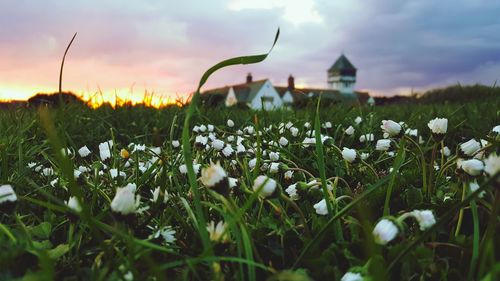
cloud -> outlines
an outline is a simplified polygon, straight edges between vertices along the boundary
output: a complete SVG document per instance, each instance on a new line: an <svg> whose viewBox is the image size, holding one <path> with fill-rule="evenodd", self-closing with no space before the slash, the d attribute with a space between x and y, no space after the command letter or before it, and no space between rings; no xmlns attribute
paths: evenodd
<svg viewBox="0 0 500 281"><path fill-rule="evenodd" d="M458 82L492 84L498 77L500 66L500 23L497 19L500 4L492 1L452 0L439 1L425 0L402 1L392 0L363 1L297 0L242 1L238 0L192 1L116 1L48 1L21 0L0 2L0 26L8 28L0 28L0 88L18 88L23 85L30 90L35 86L50 88L57 84L57 74L61 56L74 31L79 31L78 36L68 56L65 72L65 86L71 89L95 91L98 85L105 90L129 88L134 82L137 87L163 93L188 93L195 89L199 78L206 69L218 61L234 56L262 53L268 51L278 25L281 29L281 38L268 59L261 64L233 67L218 72L210 79L207 88L243 82L247 72L252 72L255 78L269 78L275 83L284 85L289 74L293 74L299 84L326 88L326 70L343 51L359 70L357 88L369 90L378 94L395 94L408 89L421 89Z"/></svg>

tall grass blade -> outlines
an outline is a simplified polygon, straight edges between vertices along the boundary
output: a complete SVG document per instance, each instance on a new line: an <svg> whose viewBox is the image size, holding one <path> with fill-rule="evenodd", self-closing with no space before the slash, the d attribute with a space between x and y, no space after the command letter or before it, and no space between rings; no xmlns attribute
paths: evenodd
<svg viewBox="0 0 500 281"><path fill-rule="evenodd" d="M206 221L205 216L201 207L201 201L195 174L192 164L192 152L190 140L190 122L192 117L198 106L200 91L202 87L214 72L222 68L233 65L258 63L265 60L275 45L279 37L279 29L278 29L271 49L265 54L250 56L244 56L232 58L218 63L205 72L200 80L198 87L192 98L185 117L182 133L183 156L187 167L187 172L190 186L193 193L195 209L197 219L202 226L206 225ZM199 227L199 232L203 244L203 248L204 255L213 253L213 251L209 238L207 230L203 227Z"/></svg>

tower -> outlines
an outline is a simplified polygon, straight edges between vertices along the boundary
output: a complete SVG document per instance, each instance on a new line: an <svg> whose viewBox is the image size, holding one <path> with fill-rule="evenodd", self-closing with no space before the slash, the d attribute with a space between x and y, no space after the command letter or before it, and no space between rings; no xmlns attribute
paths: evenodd
<svg viewBox="0 0 500 281"><path fill-rule="evenodd" d="M330 89L337 90L343 94L354 94L354 85L356 81L356 73L357 69L353 65L346 57L343 53L327 71L328 79L328 84Z"/></svg>

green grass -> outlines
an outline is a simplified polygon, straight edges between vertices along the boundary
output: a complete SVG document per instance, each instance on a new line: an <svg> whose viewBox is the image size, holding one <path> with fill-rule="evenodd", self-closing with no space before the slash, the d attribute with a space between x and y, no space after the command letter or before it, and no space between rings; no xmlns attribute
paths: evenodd
<svg viewBox="0 0 500 281"><path fill-rule="evenodd" d="M310 108L266 112L223 108L199 108L199 91L212 73L226 66L261 62L268 54L233 58L214 65L202 77L188 108L171 107L160 110L140 106L113 108L104 106L95 110L73 103L54 108L18 108L0 111L0 184L12 186L17 196L15 207L0 196L0 280L339 280L346 274L357 274L367 280L495 280L500 270L497 254L499 246L494 234L499 228L500 193L498 175L484 172L474 178L456 168L461 153L458 145L472 138L488 140L481 149L481 160L499 153L500 137L490 130L500 123L500 97L481 87L489 99L450 103L409 104L378 107L337 105L321 106L320 101ZM383 138L380 123L386 119L404 122L403 129L418 129L418 138L409 135L392 137L390 151L376 151L374 142L360 142L359 136L374 133L376 140ZM426 123L435 117L447 118L450 122L443 143L434 142ZM266 197L261 193L265 186L254 186L254 178L264 174L277 182L276 189ZM393 226L398 234L388 239L378 231L381 220ZM210 185L212 163L220 163L223 177ZM357 161L351 163L341 155L343 147L355 149ZM439 153L442 144L449 147L452 155L445 157ZM425 213L417 210L431 210L431 219L416 222ZM77 152L83 145L91 149L87 158ZM475 192L469 192L468 186L475 179L480 186ZM353 125L356 132L351 137L343 132ZM226 153L238 149L238 143L245 147L244 153ZM220 151L215 140L223 140L226 150ZM199 137L210 140L200 148ZM81 208L66 203L71 197ZM359 116L363 117L361 124L353 121ZM112 148L103 144L109 140L113 142ZM226 125L230 118L237 126ZM119 204L120 196L129 203ZM219 227L210 230L209 222ZM298 135L292 133L291 126L297 129ZM449 99L455 90L446 92ZM361 161L361 154L370 155Z"/></svg>
<svg viewBox="0 0 500 281"><path fill-rule="evenodd" d="M285 278L340 279L348 270L359 270L375 279L405 280L415 278L450 280L477 280L494 273L498 265L498 245L492 232L498 231L498 189L487 175L476 178L487 195L474 199L479 191L462 199L462 182L470 179L456 173L454 164L441 175L432 168L433 194L422 196L422 165L429 166L433 144L426 122L436 117L449 118L449 128L444 142L454 154L459 144L471 138L488 139L492 145L486 149L486 154L499 153L498 141L489 131L500 122L497 101L473 101L467 104L386 106L382 107L346 107L341 105L315 110L261 112L202 108L193 116L189 130L195 125L214 124L217 138L227 141L227 136L238 136L237 130L254 125L258 119L260 135L244 136L243 144L248 148L259 142L263 153L259 167L269 163L268 152L280 152L281 169L277 174L249 169L248 161L256 156L248 154L225 158L213 149L203 150L193 148L191 159L205 167L218 159L230 176L239 179L239 184L229 195L221 196L205 187L195 177L196 187L190 184L187 175L180 173L179 166L184 163L184 151L171 145L172 140L181 140L186 109L174 107L158 110L143 107L90 109L74 104L39 111L21 108L0 112L0 174L1 184L11 184L18 196L16 210L0 214L0 279L70 279L77 274L83 279L104 280L120 280L131 274L138 280L165 280L248 279ZM420 151L413 145L400 146L406 155L402 160L373 149L376 143L359 143L360 134L373 132L377 139L382 138L381 119L404 121L409 127L418 129L424 140L419 146L427 163L422 163ZM405 220L404 232L386 246L373 244L372 228L383 215L386 198L389 214L394 217L415 209L428 209L434 212L437 222L429 231L420 231L414 220ZM110 204L117 188L134 182L141 197L141 206L150 208L123 221L111 211ZM199 216L209 221L226 221L230 242L218 243L206 238L212 250L204 251L202 233L205 228ZM277 181L282 195L262 200L252 192L253 177L264 173ZM321 134L333 137L323 145L322 151L301 145L308 129L303 127L306 121L317 128L327 121L333 122L333 129L320 128ZM332 214L327 216L317 215L313 206L324 197L323 183L333 184L336 177L334 199L347 194L351 199L330 201ZM371 155L365 161L377 174L360 162L345 164L338 150L345 146ZM131 152L130 142L161 148L159 156L149 150L131 153L132 164L127 167L119 154L122 147ZM111 159L106 160L107 170L102 168L97 145L111 139L115 140ZM290 184L300 182L300 198L294 202L304 215L306 226L284 191ZM160 237L152 239L152 229L167 226L175 230L175 242L167 243ZM71 194L83 199L83 211L79 214L72 213L64 203ZM149 201L156 186L171 196L166 203ZM54 174L47 177L27 166L31 161L53 169ZM290 122L299 129L299 136L293 137L287 129L280 133L280 124ZM76 151L85 144L92 150L90 158L81 158ZM291 142L285 147L275 147L268 144L284 136ZM85 165L89 170L76 180L72 177L74 168ZM460 208L465 210L459 236L454 235ZM303 169L307 172L295 171L291 181L283 177L287 167ZM124 178L110 178L111 167L127 173ZM351 124L357 129L351 138L342 133ZM57 152L64 146L74 151L68 158ZM195 208L194 187L199 193L199 211ZM314 178L321 189L305 186ZM231 128L226 126L227 119L232 119L237 126ZM364 121L357 126L353 121L360 114ZM398 173L388 171L394 165L401 166ZM144 166L153 156L162 159ZM197 133L192 133L187 142L192 144ZM386 191L390 185L392 190L389 197Z"/></svg>

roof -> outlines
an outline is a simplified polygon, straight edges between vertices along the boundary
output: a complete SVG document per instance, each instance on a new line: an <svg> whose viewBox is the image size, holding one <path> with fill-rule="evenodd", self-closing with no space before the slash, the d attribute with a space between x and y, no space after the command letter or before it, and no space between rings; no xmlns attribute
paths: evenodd
<svg viewBox="0 0 500 281"><path fill-rule="evenodd" d="M255 97L264 84L268 79L264 79L256 81L250 83L246 83L229 86L213 89L208 90L203 92L202 95L222 95L226 96L231 88L233 88L236 97L239 102L251 102Z"/></svg>
<svg viewBox="0 0 500 281"><path fill-rule="evenodd" d="M328 70L329 74L331 72L335 73L339 72L341 73L345 72L350 73L355 73L357 69L354 66L347 58L343 53Z"/></svg>

